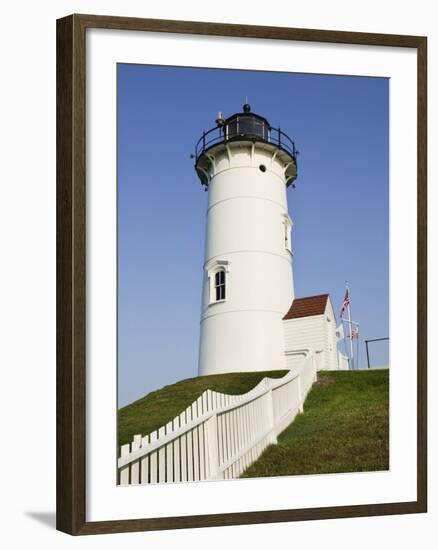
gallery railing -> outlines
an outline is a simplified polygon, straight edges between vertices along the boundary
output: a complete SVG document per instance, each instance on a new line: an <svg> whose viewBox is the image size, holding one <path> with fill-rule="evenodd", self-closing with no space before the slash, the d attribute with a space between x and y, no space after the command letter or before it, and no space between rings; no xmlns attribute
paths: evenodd
<svg viewBox="0 0 438 550"><path fill-rule="evenodd" d="M198 141L195 148L195 156L196 162L203 153L211 147L218 143L242 139L246 139L271 143L288 152L295 160L298 153L293 140L284 132L279 128L274 128L269 125L262 119L247 115L238 116L221 126L217 126L208 131L203 133L201 137Z"/></svg>

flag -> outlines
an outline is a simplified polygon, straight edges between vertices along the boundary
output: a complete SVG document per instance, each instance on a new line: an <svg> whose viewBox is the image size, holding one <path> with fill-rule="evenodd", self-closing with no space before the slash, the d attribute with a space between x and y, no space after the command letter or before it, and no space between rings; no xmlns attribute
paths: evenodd
<svg viewBox="0 0 438 550"><path fill-rule="evenodd" d="M344 339L344 330L342 322L336 329L336 336L337 342L338 342L343 339Z"/></svg>
<svg viewBox="0 0 438 550"><path fill-rule="evenodd" d="M348 288L347 288L340 313L340 317L342 317L343 314L346 307L347 307L350 305L350 301Z"/></svg>

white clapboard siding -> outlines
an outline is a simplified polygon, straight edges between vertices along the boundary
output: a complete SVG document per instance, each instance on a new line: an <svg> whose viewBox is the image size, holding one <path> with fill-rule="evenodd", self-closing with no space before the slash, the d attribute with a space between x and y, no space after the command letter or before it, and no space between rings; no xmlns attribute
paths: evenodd
<svg viewBox="0 0 438 550"><path fill-rule="evenodd" d="M154 483L167 483L216 479L231 479L240 476L261 454L269 445L277 443L277 437L293 420L298 413L303 411L304 401L316 378L317 371L324 357L322 350L317 352L308 348L291 352L291 356L298 358L299 365L279 379L263 378L255 388L243 395L229 395L207 390L178 416L164 426L145 436L135 435L132 443L122 445L119 460L119 485L130 485Z"/></svg>
<svg viewBox="0 0 438 550"><path fill-rule="evenodd" d="M294 350L304 347L311 347L314 349L323 349L325 344L324 315L316 315L314 316L289 319L283 321L284 331L285 351ZM296 356L291 356L291 361L297 362Z"/></svg>
<svg viewBox="0 0 438 550"><path fill-rule="evenodd" d="M297 349L304 347L322 351L323 355L319 359L319 363L318 370L335 370L339 368L338 361L336 341L336 319L330 299L328 299L325 308L324 314L283 320L283 324L285 347L286 367L291 370L300 364L300 357L292 352Z"/></svg>

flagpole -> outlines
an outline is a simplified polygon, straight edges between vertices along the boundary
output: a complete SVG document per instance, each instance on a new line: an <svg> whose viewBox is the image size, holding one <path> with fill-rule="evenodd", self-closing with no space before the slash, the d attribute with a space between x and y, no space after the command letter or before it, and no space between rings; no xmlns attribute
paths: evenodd
<svg viewBox="0 0 438 550"><path fill-rule="evenodd" d="M348 358L348 351L346 338L345 325L345 319L341 317L343 330L343 334L344 346L345 354Z"/></svg>
<svg viewBox="0 0 438 550"><path fill-rule="evenodd" d="M351 365L351 369L354 369L354 353L353 349L352 332L351 310L350 306L351 300L351 296L348 282L346 280L346 288L348 292L348 299L349 297L347 308L348 320L349 328L350 350Z"/></svg>
<svg viewBox="0 0 438 550"><path fill-rule="evenodd" d="M357 368L359 368L359 353L360 349L359 342L360 334L358 331L356 339L357 341L356 350Z"/></svg>

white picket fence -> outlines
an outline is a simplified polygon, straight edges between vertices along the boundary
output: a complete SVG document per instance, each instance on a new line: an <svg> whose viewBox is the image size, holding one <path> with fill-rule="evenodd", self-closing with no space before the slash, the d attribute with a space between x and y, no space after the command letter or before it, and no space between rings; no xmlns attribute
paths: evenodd
<svg viewBox="0 0 438 550"><path fill-rule="evenodd" d="M136 435L131 444L122 445L118 464L120 485L131 485L235 478L240 476L262 453L267 446L277 442L277 437L303 409L303 403L317 376L317 362L320 356L318 352L306 349L290 352L302 357L300 364L280 379L264 378L248 393L234 396L207 390L183 412L166 425L146 436Z"/></svg>

